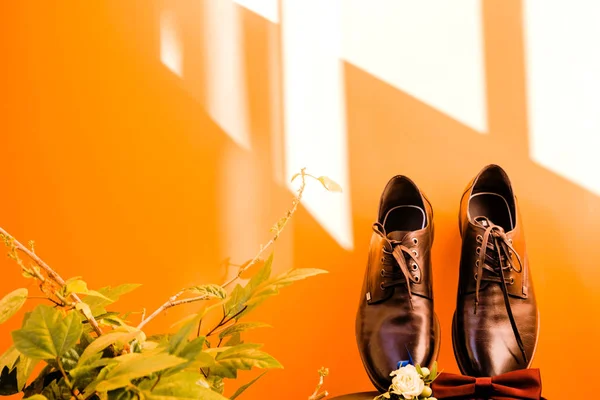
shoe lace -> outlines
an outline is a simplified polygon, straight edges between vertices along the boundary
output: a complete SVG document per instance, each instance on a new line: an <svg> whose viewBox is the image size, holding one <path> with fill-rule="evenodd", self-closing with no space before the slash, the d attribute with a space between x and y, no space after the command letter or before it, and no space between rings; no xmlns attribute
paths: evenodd
<svg viewBox="0 0 600 400"><path fill-rule="evenodd" d="M514 278L505 278L505 271L514 271L518 273L522 272L523 268L520 256L512 246L512 239L509 238L502 227L494 224L488 219L483 217L476 220L485 230L484 235L477 235L477 242L481 244L477 249L478 258L476 262L477 271L475 275L476 284L475 293L475 304L474 313L476 314L479 301L479 294L482 281L499 283L502 291L506 309L514 335L525 362L527 363L527 358L521 336L518 329L512 310L508 293L507 284L514 284ZM513 254L518 262L518 264L513 263ZM484 276L484 269L489 272Z"/></svg>
<svg viewBox="0 0 600 400"><path fill-rule="evenodd" d="M404 242L406 238L401 241L388 238L384 227L381 223L377 222L373 224L373 231L383 238L385 245L383 249L383 256L381 260L383 265L390 265L399 267L390 273L382 267L381 276L385 279L391 279L382 281L380 286L383 289L395 286L406 284L410 304L413 309L412 295L410 283L420 283L419 273L420 268L417 262L418 252L415 248L408 247ZM418 239L413 237L408 239L415 245L418 244ZM407 261L407 257L410 261L410 270Z"/></svg>

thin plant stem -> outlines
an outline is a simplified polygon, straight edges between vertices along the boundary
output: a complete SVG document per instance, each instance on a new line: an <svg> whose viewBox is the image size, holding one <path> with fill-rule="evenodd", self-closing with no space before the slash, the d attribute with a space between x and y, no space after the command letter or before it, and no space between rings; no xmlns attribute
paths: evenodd
<svg viewBox="0 0 600 400"><path fill-rule="evenodd" d="M240 278L243 273L261 260L261 257L267 249L274 245L277 240L291 218L296 211L301 201L306 185L306 177L310 177L318 180L318 178L306 173L304 167L297 176L301 176L301 184L292 202L292 207L287 211L285 215L276 226L275 234L265 245L261 245L260 249L253 259L238 270L237 274L221 285L222 288L225 288ZM137 329L141 330L144 326L163 312L170 308L183 304L187 304L208 299L206 295L177 300L179 297L185 293L185 290L181 290L171 297L150 315L138 324Z"/></svg>
<svg viewBox="0 0 600 400"><path fill-rule="evenodd" d="M72 394L76 399L80 400L80 395L79 397L77 393L65 370L61 360L60 361L60 357L57 357L56 361L60 371L63 376L64 379L66 384L70 390Z"/></svg>
<svg viewBox="0 0 600 400"><path fill-rule="evenodd" d="M24 253L46 272L51 279L61 286L65 285L64 279L56 272L36 254L31 250L22 244L1 227L0 228L0 234L10 239L10 240L16 249ZM85 316L94 330L99 336L103 333L98 323L93 316ZM70 295L76 303L83 303L77 294L71 293ZM43 282L46 280L33 268L34 273L36 273L36 277ZM20 263L23 269L24 266Z"/></svg>

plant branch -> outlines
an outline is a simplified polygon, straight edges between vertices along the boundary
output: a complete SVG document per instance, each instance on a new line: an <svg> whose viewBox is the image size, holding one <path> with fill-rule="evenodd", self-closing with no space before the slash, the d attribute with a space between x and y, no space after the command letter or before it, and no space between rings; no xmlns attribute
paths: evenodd
<svg viewBox="0 0 600 400"><path fill-rule="evenodd" d="M141 321L138 325L136 329L140 330L149 322L160 314L165 310L174 306L178 297L185 293L185 290L180 290L179 292L169 298L169 300L156 310L149 316ZM205 296L199 296L201 297L205 298Z"/></svg>
<svg viewBox="0 0 600 400"><path fill-rule="evenodd" d="M324 381L324 377L328 375L330 371L326 368L321 368L318 372L320 377L319 382L316 387L312 395L308 397L308 400L320 400L324 398L330 394L326 391L324 391L319 393L319 391L323 385Z"/></svg>
<svg viewBox="0 0 600 400"><path fill-rule="evenodd" d="M305 168L303 168L300 173L301 179L301 184L292 202L292 207L280 221L276 225L275 235L269 240L266 245L262 246L256 256L248 263L239 269L237 274L222 285L223 289L228 286L239 278L248 269L254 265L260 260L263 253L274 244L295 212L302 199L303 194L306 184L306 176L314 177L305 173Z"/></svg>
<svg viewBox="0 0 600 400"><path fill-rule="evenodd" d="M305 172L305 168L302 169L292 180L297 176L301 177L301 184L292 202L292 206L273 228L274 235L265 245L261 245L260 249L254 258L240 268L235 276L234 276L221 285L222 288L225 288L240 278L243 273L261 260L262 254L274 244L297 209L302 199L306 183L306 176L310 177L319 180L319 179ZM149 316L141 321L137 328L139 331L149 322L168 309L180 305L209 299L207 296L199 296L178 300L179 297L185 293L185 290L181 290L170 298Z"/></svg>
<svg viewBox="0 0 600 400"><path fill-rule="evenodd" d="M61 286L65 285L65 280L36 254L13 237L6 231L0 227L0 235L9 238L14 248L24 253L46 272L51 279ZM99 336L103 333L94 317L90 315L86 317L94 330ZM77 294L71 293L70 295L76 303L83 303ZM46 280L33 267L33 272L36 273L36 277L42 281L42 283ZM21 267L25 267L20 263Z"/></svg>
<svg viewBox="0 0 600 400"><path fill-rule="evenodd" d="M65 370L61 360L60 361L60 357L57 357L56 361L57 361L58 366L61 373L62 374L66 384L70 390L72 394L76 399L80 400L80 395L79 397L77 393Z"/></svg>

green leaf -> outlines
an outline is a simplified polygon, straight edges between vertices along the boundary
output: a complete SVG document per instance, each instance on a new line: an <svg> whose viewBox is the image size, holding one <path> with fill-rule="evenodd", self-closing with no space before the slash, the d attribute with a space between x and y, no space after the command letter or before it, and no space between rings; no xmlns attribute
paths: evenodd
<svg viewBox="0 0 600 400"><path fill-rule="evenodd" d="M241 339L241 336L239 332L231 335L230 339L225 343L225 346L232 346L230 347L240 344L244 343L243 342Z"/></svg>
<svg viewBox="0 0 600 400"><path fill-rule="evenodd" d="M265 262L261 269L252 277L246 286L245 289L251 293L260 285L269 279L272 272L273 254L272 252Z"/></svg>
<svg viewBox="0 0 600 400"><path fill-rule="evenodd" d="M83 397L86 399L96 392L96 387L105 380L107 375L111 372L112 369L116 367L118 363L123 360L117 360L117 358L110 359L113 362L103 367L100 371L90 383L85 388L83 392ZM121 357L131 356L131 354L126 355ZM102 396L105 398L108 396Z"/></svg>
<svg viewBox="0 0 600 400"><path fill-rule="evenodd" d="M249 370L254 367L259 368L284 368L275 358L270 355L257 349L262 346L258 344L240 344L218 353L215 358L216 366L211 368L211 374L222 376L228 378L237 378L237 370Z"/></svg>
<svg viewBox="0 0 600 400"><path fill-rule="evenodd" d="M214 365L215 361L211 355L203 351L204 341L205 343L205 338L201 336L189 342L181 352L177 355L190 361L194 361L194 366L199 368L204 367L209 367Z"/></svg>
<svg viewBox="0 0 600 400"><path fill-rule="evenodd" d="M108 365L114 365L119 362L112 358L99 358L103 355L97 353L92 360L88 360L86 364L72 369L68 372L71 377L74 385L78 387L85 387L89 385L93 382L96 378L98 374L98 369L104 367Z"/></svg>
<svg viewBox="0 0 600 400"><path fill-rule="evenodd" d="M113 331L99 337L90 344L84 351L79 358L78 365L83 365L92 360L95 354L103 350L114 343L118 343L125 344L137 337L142 332L138 331L130 332Z"/></svg>
<svg viewBox="0 0 600 400"><path fill-rule="evenodd" d="M171 368L183 363L187 362L187 360L165 353L149 354L130 353L113 359L118 362L95 387L96 391L104 392L128 386L133 379L141 378L156 372Z"/></svg>
<svg viewBox="0 0 600 400"><path fill-rule="evenodd" d="M83 313L87 320L90 320L93 316L90 306L88 304L81 302L83 303L77 303L75 307L76 309L77 310Z"/></svg>
<svg viewBox="0 0 600 400"><path fill-rule="evenodd" d="M290 285L294 282L300 280L305 279L312 276L328 273L328 271L320 269L310 268L295 268L287 271L283 273L275 278L271 280L266 282L265 285L267 288L273 286L279 289L280 288Z"/></svg>
<svg viewBox="0 0 600 400"><path fill-rule="evenodd" d="M246 314L266 300L267 298L278 294L280 289L290 285L296 281L308 278L309 277L321 274L328 273L324 270L311 268L305 268L303 269L291 269L281 274L280 275L265 282L255 290L251 299L245 304L249 307L238 318Z"/></svg>
<svg viewBox="0 0 600 400"><path fill-rule="evenodd" d="M437 361L434 361L432 367L430 371L430 375L428 376L429 380L431 380L432 381L436 379L438 372L438 368Z"/></svg>
<svg viewBox="0 0 600 400"><path fill-rule="evenodd" d="M23 328L12 332L12 336L15 346L22 354L35 359L53 359L61 356L76 344L82 333L82 326L77 312L73 311L68 312L65 317L61 311L46 305L39 305L34 310Z"/></svg>
<svg viewBox="0 0 600 400"><path fill-rule="evenodd" d="M187 289L189 291L205 297L208 299L215 298L220 299L224 299L227 297L227 293L224 288L218 285L214 284L207 284L203 285L191 287Z"/></svg>
<svg viewBox="0 0 600 400"><path fill-rule="evenodd" d="M24 288L14 290L5 296L0 300L0 324L4 323L18 311L23 305L26 302L28 294L28 290Z"/></svg>
<svg viewBox="0 0 600 400"><path fill-rule="evenodd" d="M72 396L69 389L66 385L63 378L59 381L53 380L49 385L45 386L41 394L50 400L55 400L70 399Z"/></svg>
<svg viewBox="0 0 600 400"><path fill-rule="evenodd" d="M94 316L107 312L103 307L118 301L121 296L130 292L141 286L140 284L123 284L112 288L109 286L100 289L96 292L100 294L105 297L93 296L88 296L85 301L90 307Z"/></svg>
<svg viewBox="0 0 600 400"><path fill-rule="evenodd" d="M165 375L172 375L180 372L180 371L193 369L197 371L201 368L207 368L212 367L215 363L214 358L208 353L203 351L204 341L202 336L188 343L179 356L189 361L169 369L162 374Z"/></svg>
<svg viewBox="0 0 600 400"><path fill-rule="evenodd" d="M417 372L420 376L424 376L423 375L421 368L419 364L415 364L415 368Z"/></svg>
<svg viewBox="0 0 600 400"><path fill-rule="evenodd" d="M326 176L320 176L318 179L327 190L333 192L342 192L342 189L340 185L328 177Z"/></svg>
<svg viewBox="0 0 600 400"><path fill-rule="evenodd" d="M101 293L101 292L93 290L88 290L82 294L85 294L89 297L96 297L106 301L112 302L114 301Z"/></svg>
<svg viewBox="0 0 600 400"><path fill-rule="evenodd" d="M207 379L207 382L211 390L216 392L220 394L224 394L224 381L222 377L214 375L211 374Z"/></svg>
<svg viewBox="0 0 600 400"><path fill-rule="evenodd" d="M71 279L66 282L66 294L73 293L86 293L88 292L87 283L84 281L80 279Z"/></svg>
<svg viewBox="0 0 600 400"><path fill-rule="evenodd" d="M0 357L0 371L3 367L7 367L9 371L13 369L17 362L19 358L20 354L18 350L13 345L6 350Z"/></svg>
<svg viewBox="0 0 600 400"><path fill-rule="evenodd" d="M22 390L26 385L29 378L38 364L40 360L33 359L21 354L18 361L17 370L17 383L19 390Z"/></svg>
<svg viewBox="0 0 600 400"><path fill-rule="evenodd" d="M107 298L111 299L114 302L118 301L121 296L125 294L129 293L134 290L141 286L141 284L122 284L112 288L109 286L100 289L97 291Z"/></svg>
<svg viewBox="0 0 600 400"><path fill-rule="evenodd" d="M273 256L271 255L261 270L255 274L245 287L236 285L226 304L226 316L231 317L236 315L236 320L242 318L268 298L279 293L279 289L290 285L296 281L320 274L327 273L325 270L311 268L301 269L291 269L274 278L270 278Z"/></svg>
<svg viewBox="0 0 600 400"><path fill-rule="evenodd" d="M195 329L197 329L197 326L201 317L200 315L196 315L196 317L187 322L184 326L181 327L177 333L172 336L169 340L169 344L168 351L171 354L178 355L188 343L188 338Z"/></svg>
<svg viewBox="0 0 600 400"><path fill-rule="evenodd" d="M222 339L228 336L230 336L236 333L240 333L250 329L253 329L265 327L271 327L271 325L265 323L259 322L245 322L241 323L237 323L232 325L225 329L219 334L219 338Z"/></svg>
<svg viewBox="0 0 600 400"><path fill-rule="evenodd" d="M260 269L243 288L239 283L232 292L225 306L227 316L232 316L242 312L247 303L252 297L257 288L262 284L269 279L272 270L273 254L271 254Z"/></svg>
<svg viewBox="0 0 600 400"><path fill-rule="evenodd" d="M264 371L263 373L246 384L241 386L236 391L230 398L230 400L234 400L252 385L265 375L268 371Z"/></svg>
<svg viewBox="0 0 600 400"><path fill-rule="evenodd" d="M198 372L185 371L168 377L162 377L152 390L153 382L144 382L139 386L142 390L143 396L146 400L228 400L220 394L198 384L202 377Z"/></svg>
<svg viewBox="0 0 600 400"><path fill-rule="evenodd" d="M25 398L32 396L32 395L41 393L44 387L44 385L48 385L48 379L46 379L51 372L53 371L53 367L48 364L46 364L37 375L37 377L23 389L23 394ZM55 375L59 375L56 372Z"/></svg>
<svg viewBox="0 0 600 400"><path fill-rule="evenodd" d="M239 284L236 284L227 301L225 307L225 316L231 316L235 315L240 312L244 308L245 304L250 298L250 294L248 290L247 290Z"/></svg>

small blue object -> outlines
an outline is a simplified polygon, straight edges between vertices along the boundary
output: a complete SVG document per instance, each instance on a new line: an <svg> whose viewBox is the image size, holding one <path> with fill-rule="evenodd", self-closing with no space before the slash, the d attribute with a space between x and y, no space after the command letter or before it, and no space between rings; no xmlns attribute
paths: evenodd
<svg viewBox="0 0 600 400"><path fill-rule="evenodd" d="M414 362L410 353L410 352L406 346L405 346L408 356L409 359L407 360L402 360L397 363L397 369L404 367L408 365L414 365Z"/></svg>

